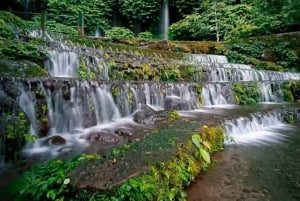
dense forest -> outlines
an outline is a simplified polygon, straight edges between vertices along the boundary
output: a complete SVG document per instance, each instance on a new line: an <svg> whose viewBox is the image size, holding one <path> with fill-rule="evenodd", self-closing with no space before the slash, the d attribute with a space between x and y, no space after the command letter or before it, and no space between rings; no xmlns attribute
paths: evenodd
<svg viewBox="0 0 300 201"><path fill-rule="evenodd" d="M224 0L220 1L204 0L194 0L190 1L174 0L169 0L170 25L169 30L169 38L179 40L215 40L222 41L267 34L297 31L300 29L300 1L296 0ZM124 26L136 33L145 32L151 32L154 36L158 37L161 32L160 22L162 19L162 10L163 0L87 0L83 1L75 0L13 0L11 1L1 0L0 9L13 12L21 17L37 21L40 16L36 14L46 11L48 13L47 17L49 21L66 25L76 28L77 24L77 17L78 13L84 13L85 17L86 33L92 35L94 34L97 27L104 32L115 26ZM57 25L55 31L60 31Z"/></svg>

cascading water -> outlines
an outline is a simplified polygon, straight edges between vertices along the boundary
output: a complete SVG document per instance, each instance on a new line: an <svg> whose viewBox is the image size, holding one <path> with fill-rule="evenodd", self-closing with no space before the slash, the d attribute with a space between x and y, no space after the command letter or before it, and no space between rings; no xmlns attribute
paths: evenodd
<svg viewBox="0 0 300 201"><path fill-rule="evenodd" d="M245 144L266 143L272 141L274 142L279 141L283 138L280 134L272 132L272 128L283 128L287 129L291 126L283 123L282 113L279 111L273 111L275 112L259 113L254 114L249 117L242 117L235 119L229 120L225 120L224 125L226 135L228 140L227 143L229 143L232 138L234 142L238 144Z"/></svg>
<svg viewBox="0 0 300 201"><path fill-rule="evenodd" d="M130 118L139 109L141 105L146 105L157 110L169 109L188 110L199 108L199 94L196 93L193 85L189 84L179 84L140 83L122 83L118 82L106 83L100 83L96 81L78 81L67 79L48 79L44 80L19 83L21 94L19 98L20 105L30 119L32 133L36 135L38 139L35 144L28 145L25 151L26 155L32 157L39 153L43 153L54 157L61 152L62 147L55 145L55 149L48 145L52 140L58 138L62 142L67 141L62 145L68 150L75 146L86 146L80 136L85 133L91 132L91 127L93 132L100 132L108 126L116 122L121 122L123 118ZM49 126L45 133L43 126L39 120L40 118L47 119L46 127ZM43 117L35 111L41 111L41 107L46 109ZM43 107L41 103L47 104Z"/></svg>
<svg viewBox="0 0 300 201"><path fill-rule="evenodd" d="M231 87L227 84L224 85L220 84L205 84L202 89L202 95L203 105L205 106L220 105L224 105L233 104L233 93Z"/></svg>
<svg viewBox="0 0 300 201"><path fill-rule="evenodd" d="M227 57L218 55L195 55L189 55L188 59L197 69L201 69L206 80L202 80L202 94L199 98L199 90L195 90L195 83L156 83L152 82L140 83L113 82L81 81L75 81L71 79L59 79L41 80L35 90L29 87L30 83L24 82L20 87L19 103L31 122L31 132L39 138L35 144L27 147L26 152L30 154L44 150L49 151L51 147L44 148L52 136L61 136L66 142L64 147L70 147L75 144L85 146L84 140L80 137L82 133L97 132L101 129L106 129L106 125L114 124L126 118L132 118L133 114L144 105L156 110L188 110L199 109L201 100L204 106L213 106L234 104L235 100L231 82L259 82L262 102L272 102L281 100L280 82L288 80L300 80L300 75L296 73L287 73L268 71L258 71L247 65L228 63ZM47 68L53 77L76 77L80 62L88 67L88 73L98 72L101 76L97 78L108 78L108 73L104 58L104 52L99 50L60 45L50 51L51 58L46 63ZM47 106L46 116L48 121L49 130L45 133L41 133L41 129L36 111L40 110L40 98L35 95L36 90L42 91L44 102ZM236 133L234 129L234 122L225 122L228 133ZM254 122L246 128L256 128L263 119L252 118ZM235 121L237 127L241 127L242 122L251 120L240 119ZM278 123L276 119L272 119L273 123ZM55 150L60 151L61 147Z"/></svg>
<svg viewBox="0 0 300 201"><path fill-rule="evenodd" d="M52 48L49 52L50 57L45 63L45 67L51 76L52 77L70 77L74 78L82 76L87 76L92 79L109 79L108 74L108 69L104 60L104 52L94 49L82 48L71 46L66 46L68 45L54 43ZM80 75L81 72L85 75Z"/></svg>
<svg viewBox="0 0 300 201"><path fill-rule="evenodd" d="M47 70L52 77L77 77L77 73L79 68L79 60L78 55L74 52L73 52L66 49L62 51L54 50L49 50L50 59L45 62L45 66Z"/></svg>
<svg viewBox="0 0 300 201"><path fill-rule="evenodd" d="M169 19L169 4L168 0L164 0L163 3L162 14L163 18L162 23L162 31L163 33L162 32L163 38L164 40L168 40L168 35Z"/></svg>

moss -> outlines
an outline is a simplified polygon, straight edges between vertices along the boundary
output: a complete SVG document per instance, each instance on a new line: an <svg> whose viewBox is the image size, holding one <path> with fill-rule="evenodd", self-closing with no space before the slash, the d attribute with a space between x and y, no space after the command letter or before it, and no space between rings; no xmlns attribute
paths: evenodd
<svg viewBox="0 0 300 201"><path fill-rule="evenodd" d="M25 30L26 28L26 23L20 18L16 16L11 13L4 11L0 11L0 36L8 39L12 39L14 38L17 31L20 32Z"/></svg>
<svg viewBox="0 0 300 201"><path fill-rule="evenodd" d="M48 76L48 72L47 71L36 64L25 60L16 61L10 60L0 60L0 73L3 74L12 76L29 77L46 77Z"/></svg>
<svg viewBox="0 0 300 201"><path fill-rule="evenodd" d="M258 86L258 84L254 83L247 84L235 83L233 86L233 90L235 94L236 104L246 105L249 104L249 105L256 104L259 102L260 102L260 94Z"/></svg>
<svg viewBox="0 0 300 201"><path fill-rule="evenodd" d="M206 169L209 165L201 157L197 157L197 153L199 153L199 149L193 142L191 137L183 144L177 144L177 154L167 161L161 162L151 166L148 171L136 177L130 179L120 186L104 193L92 193L87 190L76 193L76 198L70 200L86 200L83 198L91 198L95 200L100 200L104 201L113 200L130 200L134 201L145 200L186 200L186 195L182 189L186 186L190 184L201 171ZM199 133L192 136L200 134L203 138L203 142L207 140L206 144L211 147L210 152L212 153L223 149L224 131L219 127L212 127L204 126ZM157 133L153 135L159 134Z"/></svg>

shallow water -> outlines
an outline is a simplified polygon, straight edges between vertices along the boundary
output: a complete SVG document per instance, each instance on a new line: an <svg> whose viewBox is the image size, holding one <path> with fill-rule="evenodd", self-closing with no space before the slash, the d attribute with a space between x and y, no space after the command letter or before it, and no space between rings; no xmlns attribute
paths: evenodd
<svg viewBox="0 0 300 201"><path fill-rule="evenodd" d="M300 124L291 126L285 125L271 128L258 134L264 135L264 138L257 138L248 143L244 141L240 141L233 145L226 146L224 151L215 155L214 160L218 163L207 173L199 175L196 181L187 189L188 201L241 201L245 200L250 201L293 201L300 200Z"/></svg>

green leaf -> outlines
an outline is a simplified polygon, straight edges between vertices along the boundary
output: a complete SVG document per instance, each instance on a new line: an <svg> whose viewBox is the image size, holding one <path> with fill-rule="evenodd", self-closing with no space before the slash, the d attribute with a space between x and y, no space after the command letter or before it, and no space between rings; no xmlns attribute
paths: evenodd
<svg viewBox="0 0 300 201"><path fill-rule="evenodd" d="M53 189L49 191L48 191L46 195L46 197L52 200L56 200L55 199L57 195L57 189Z"/></svg>
<svg viewBox="0 0 300 201"><path fill-rule="evenodd" d="M202 147L200 143L202 142L202 140L200 136L201 135L195 134L192 136L192 141L197 148L200 149Z"/></svg>
<svg viewBox="0 0 300 201"><path fill-rule="evenodd" d="M211 161L210 162L210 157L209 153L205 150L201 148L199 150L202 158L203 158L206 163L210 163Z"/></svg>

